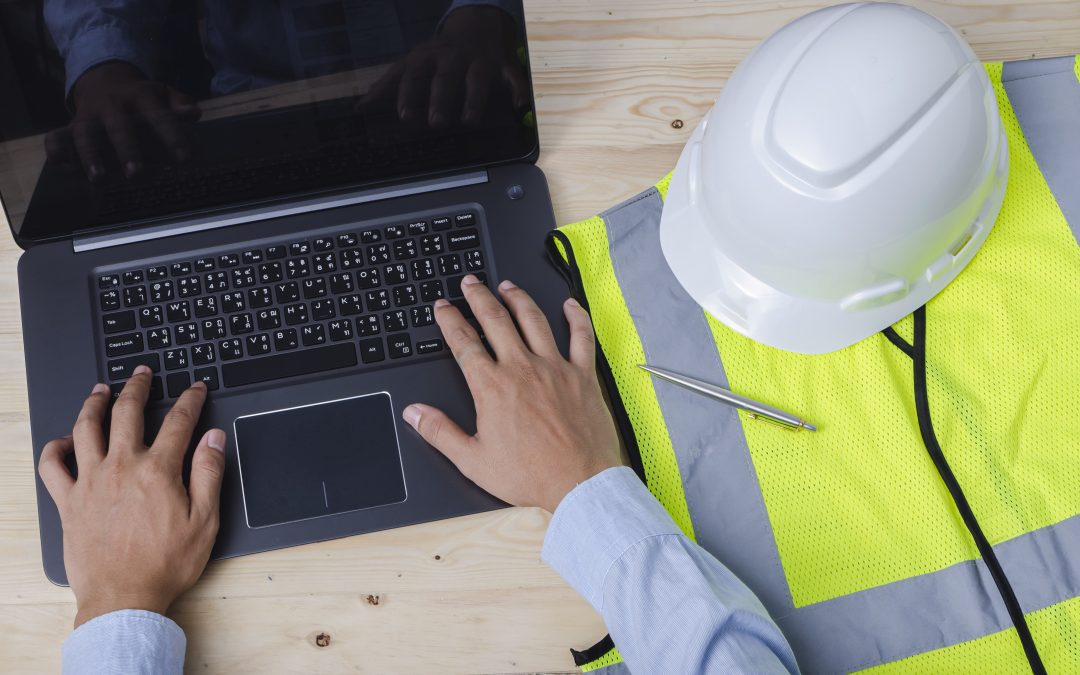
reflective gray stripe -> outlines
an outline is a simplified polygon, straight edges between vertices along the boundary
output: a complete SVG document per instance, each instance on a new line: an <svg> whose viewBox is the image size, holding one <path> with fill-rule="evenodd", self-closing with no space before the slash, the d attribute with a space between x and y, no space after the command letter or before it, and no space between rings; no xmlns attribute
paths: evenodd
<svg viewBox="0 0 1080 675"><path fill-rule="evenodd" d="M756 592L771 613L790 610L792 602L740 420L732 409L670 383L654 380L654 389L676 453L697 541L720 559ZM641 341L647 364L686 374L726 387L727 379L704 314L673 276L660 250L659 223L663 202L657 190L653 189L603 214L609 233L609 251L615 273Z"/></svg>
<svg viewBox="0 0 1080 675"><path fill-rule="evenodd" d="M1080 243L1080 85L1074 72L1074 57L1057 58L1005 63L1003 68L1002 81L1028 144L1076 239Z"/></svg>
<svg viewBox="0 0 1080 675"><path fill-rule="evenodd" d="M734 410L668 383L654 380L654 389L674 447L697 540L723 562L755 592L783 630L805 672L849 672L968 641L1011 627L1008 615L983 562L962 562L950 568L794 609L741 424ZM662 200L654 188L604 213L613 268L649 363L727 386L726 376L704 314L677 282L664 260L658 239ZM1026 613L1080 596L1080 516L1000 544L995 549Z"/></svg>

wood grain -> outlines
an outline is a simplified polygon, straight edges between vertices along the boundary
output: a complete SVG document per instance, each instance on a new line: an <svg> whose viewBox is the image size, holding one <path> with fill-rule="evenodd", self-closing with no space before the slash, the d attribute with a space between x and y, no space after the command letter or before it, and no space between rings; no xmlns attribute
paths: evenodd
<svg viewBox="0 0 1080 675"><path fill-rule="evenodd" d="M587 647L606 632L601 621L538 557L547 516L536 510L514 509L213 563L204 578L171 612L189 634L189 672L403 672L490 673L569 672L574 668L567 647ZM671 169L687 137L739 61L761 39L786 22L825 3L808 1L772 2L721 0L645 2L641 0L526 0L543 146L541 164L548 177L561 223L586 217L645 188ZM6 233L0 240L0 488L0 672L56 672L60 648L75 612L69 590L49 585L41 571L15 271L19 251ZM913 3L942 17L961 32L985 61L1066 55L1080 51L1080 4L1073 0L958 0ZM326 647L316 645L320 632L330 637Z"/></svg>

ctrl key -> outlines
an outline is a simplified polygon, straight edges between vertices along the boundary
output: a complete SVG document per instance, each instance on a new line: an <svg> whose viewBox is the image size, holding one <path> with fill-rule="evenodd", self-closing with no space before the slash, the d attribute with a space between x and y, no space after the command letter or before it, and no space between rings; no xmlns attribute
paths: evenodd
<svg viewBox="0 0 1080 675"><path fill-rule="evenodd" d="M189 373L185 371L172 373L167 376L168 393L170 398L177 398L186 390L191 386L191 378Z"/></svg>
<svg viewBox="0 0 1080 675"><path fill-rule="evenodd" d="M149 396L149 401L161 401L164 397L162 378L159 376L154 376L151 380L151 386ZM117 382L110 385L112 400L116 401L127 382Z"/></svg>

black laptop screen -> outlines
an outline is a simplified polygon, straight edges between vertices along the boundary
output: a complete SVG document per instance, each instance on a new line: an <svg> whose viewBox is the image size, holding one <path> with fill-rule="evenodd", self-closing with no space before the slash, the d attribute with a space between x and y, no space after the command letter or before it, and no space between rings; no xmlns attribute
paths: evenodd
<svg viewBox="0 0 1080 675"><path fill-rule="evenodd" d="M81 231L134 225L183 215L457 171L535 157L538 145L521 0L8 0L0 3L0 195L15 238L21 243L71 236Z"/></svg>

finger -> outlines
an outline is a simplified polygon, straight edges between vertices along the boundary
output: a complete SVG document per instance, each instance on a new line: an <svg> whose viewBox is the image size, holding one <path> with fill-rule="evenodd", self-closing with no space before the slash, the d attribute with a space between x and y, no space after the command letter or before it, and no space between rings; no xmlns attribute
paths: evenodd
<svg viewBox="0 0 1080 675"><path fill-rule="evenodd" d="M564 305L564 312L570 328L570 347L569 354L571 363L590 372L595 372L595 335L590 317L584 309L575 299L571 298Z"/></svg>
<svg viewBox="0 0 1080 675"><path fill-rule="evenodd" d="M138 366L113 405L110 432L110 453L132 453L145 448L145 422L144 417L151 384L152 374L150 368L143 366Z"/></svg>
<svg viewBox="0 0 1080 675"><path fill-rule="evenodd" d="M68 163L74 160L76 155L74 148L72 135L70 127L62 127L48 133L45 137L45 145L47 157L54 162Z"/></svg>
<svg viewBox="0 0 1080 675"><path fill-rule="evenodd" d="M477 378L482 370L494 364L492 360L474 328L465 319L461 312L448 301L440 299L435 304L435 317L444 337L467 381L472 390L477 382Z"/></svg>
<svg viewBox="0 0 1080 675"><path fill-rule="evenodd" d="M466 125L473 126L478 125L482 120L487 107L494 74L484 61L476 60L469 69L465 79L465 99L462 114L462 120Z"/></svg>
<svg viewBox="0 0 1080 675"><path fill-rule="evenodd" d="M133 177L142 170L142 153L136 138L132 119L127 113L117 113L106 118L104 124L106 134L127 177Z"/></svg>
<svg viewBox="0 0 1080 675"><path fill-rule="evenodd" d="M194 99L186 94L168 86L167 93L169 107L181 120L194 122L201 118L201 110Z"/></svg>
<svg viewBox="0 0 1080 675"><path fill-rule="evenodd" d="M360 101L361 108L370 109L379 103L393 99L399 84L406 70L405 61L399 61L390 66L387 70L369 89Z"/></svg>
<svg viewBox="0 0 1080 675"><path fill-rule="evenodd" d="M472 448L475 439L467 434L441 410L422 404L412 404L403 411L403 419L428 443L447 457L462 473L469 475L471 465L475 458Z"/></svg>
<svg viewBox="0 0 1080 675"><path fill-rule="evenodd" d="M530 107L530 99L529 80L524 70L520 65L513 63L508 63L503 69L503 79L510 88L513 104L516 110L523 111Z"/></svg>
<svg viewBox="0 0 1080 675"><path fill-rule="evenodd" d="M225 466L224 451L226 436L222 429L211 429L204 434L193 455L189 487L191 517L199 522L212 522L217 525L220 503L220 492Z"/></svg>
<svg viewBox="0 0 1080 675"><path fill-rule="evenodd" d="M429 78L433 66L430 57L423 53L416 53L410 58L399 85L397 107L399 118L405 122L411 122L418 119L428 94Z"/></svg>
<svg viewBox="0 0 1080 675"><path fill-rule="evenodd" d="M190 158L191 154L189 141L178 123L177 115L173 109L163 107L157 102L144 99L138 103L140 112L162 144L177 160L184 161Z"/></svg>
<svg viewBox="0 0 1080 675"><path fill-rule="evenodd" d="M93 389L82 408L75 423L73 431L76 459L81 473L105 459L106 453L104 430L104 421L111 395L108 385L98 383Z"/></svg>
<svg viewBox="0 0 1080 675"><path fill-rule="evenodd" d="M500 293L513 316L521 335L529 349L534 353L545 358L561 358L561 354L555 342L549 321L528 293L518 287L509 280L505 280L499 286Z"/></svg>
<svg viewBox="0 0 1080 675"><path fill-rule="evenodd" d="M473 313L480 324L489 343L493 348L498 359L508 358L523 354L526 349L520 333L506 308L476 276L470 274L465 276L462 282L462 291Z"/></svg>
<svg viewBox="0 0 1080 675"><path fill-rule="evenodd" d="M190 445L193 433L207 396L207 389L205 383L199 380L182 394L167 414L151 447L151 452L162 455L176 469L178 476L183 463L184 457Z"/></svg>
<svg viewBox="0 0 1080 675"><path fill-rule="evenodd" d="M430 88L430 97L428 113L428 125L435 129L445 128L457 121L452 117L455 111L461 110L458 104L462 81L465 75L463 60L454 53L440 60L431 81Z"/></svg>
<svg viewBox="0 0 1080 675"><path fill-rule="evenodd" d="M44 448L39 459L39 474L48 492L58 507L62 509L66 501L68 493L75 481L64 462L65 458L74 451L74 442L71 436L50 441Z"/></svg>
<svg viewBox="0 0 1080 675"><path fill-rule="evenodd" d="M72 131L74 144L87 177L92 181L100 180L105 174L105 165L101 145L102 132L98 124L92 121L75 123Z"/></svg>

